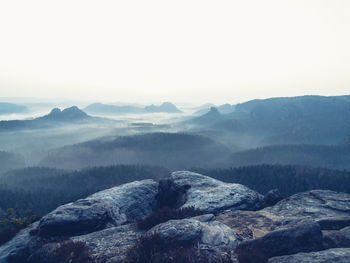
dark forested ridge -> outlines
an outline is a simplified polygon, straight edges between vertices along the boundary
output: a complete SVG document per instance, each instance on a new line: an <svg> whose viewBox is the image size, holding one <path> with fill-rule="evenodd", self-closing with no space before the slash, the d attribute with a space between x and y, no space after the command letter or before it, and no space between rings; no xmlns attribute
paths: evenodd
<svg viewBox="0 0 350 263"><path fill-rule="evenodd" d="M245 166L263 164L301 165L334 169L350 169L350 144L344 144L342 145L278 145L262 147L234 153L231 155L228 161L228 165L236 167L239 166Z"/></svg>
<svg viewBox="0 0 350 263"><path fill-rule="evenodd" d="M214 169L210 170L206 169L194 169L194 171L198 172L225 182L238 183L245 185L263 194L272 189L278 188L283 196L289 196L296 193L314 189L327 189L342 192L350 193L350 172L346 171L307 167L305 166L279 165L257 165L255 166L250 166L225 169Z"/></svg>
<svg viewBox="0 0 350 263"><path fill-rule="evenodd" d="M159 167L141 166L133 166L122 165L118 166L98 167L71 172L56 169L35 167L10 171L0 177L0 208L4 210L18 206L24 209L30 209L40 216L52 210L58 206L87 196L95 192L125 183L137 180L150 179L158 180L169 176L170 171ZM324 169L299 166L267 165L260 165L256 166L251 166L226 169L202 169L198 168L192 170L225 182L241 183L263 194L274 188L279 188L283 196L288 196L300 192L312 189L327 189L350 193L350 172L346 171Z"/></svg>
<svg viewBox="0 0 350 263"><path fill-rule="evenodd" d="M173 170L194 167L212 167L219 163L229 155L230 151L225 146L205 137L191 134L181 133L150 133L138 135L99 139L58 149L46 157L40 164L42 166L77 169L90 166L112 165L119 164L136 164L162 166Z"/></svg>
<svg viewBox="0 0 350 263"><path fill-rule="evenodd" d="M98 167L79 171L69 172L51 168L35 167L9 171L0 177L0 208L4 210L18 206L25 209L30 209L40 216L45 214L62 204L74 201L87 196L98 191L129 182L151 178L156 180L168 176L169 172L163 168L142 166L128 166L122 165L120 166Z"/></svg>

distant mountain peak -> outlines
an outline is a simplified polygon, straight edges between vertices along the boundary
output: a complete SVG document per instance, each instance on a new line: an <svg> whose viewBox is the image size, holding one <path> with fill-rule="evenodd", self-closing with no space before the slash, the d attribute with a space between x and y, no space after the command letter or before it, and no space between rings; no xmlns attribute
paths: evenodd
<svg viewBox="0 0 350 263"><path fill-rule="evenodd" d="M52 109L50 113L42 118L53 120L57 120L60 121L65 120L63 121L76 120L80 120L89 118L91 116L88 116L85 112L81 110L76 106L72 106L63 110L56 108Z"/></svg>
<svg viewBox="0 0 350 263"><path fill-rule="evenodd" d="M176 113L181 113L182 111L177 108L173 103L169 102L165 102L158 106L157 106L153 104L145 107L145 112L153 113L156 112Z"/></svg>
<svg viewBox="0 0 350 263"><path fill-rule="evenodd" d="M56 115L61 113L61 109L57 108L54 108L54 110L53 108L49 114L50 115Z"/></svg>
<svg viewBox="0 0 350 263"><path fill-rule="evenodd" d="M210 107L210 111L206 114L219 114L219 112L217 108L215 107Z"/></svg>

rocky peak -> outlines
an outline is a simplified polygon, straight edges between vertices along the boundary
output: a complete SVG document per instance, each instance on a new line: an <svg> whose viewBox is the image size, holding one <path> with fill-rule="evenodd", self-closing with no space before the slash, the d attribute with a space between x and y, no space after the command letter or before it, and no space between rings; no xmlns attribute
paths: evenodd
<svg viewBox="0 0 350 263"><path fill-rule="evenodd" d="M83 120L89 118L89 117L85 112L81 110L77 107L75 106L71 106L73 107L67 108L61 111L59 108L55 108L47 115L41 118L42 119L44 119L54 121L60 121L79 120Z"/></svg>

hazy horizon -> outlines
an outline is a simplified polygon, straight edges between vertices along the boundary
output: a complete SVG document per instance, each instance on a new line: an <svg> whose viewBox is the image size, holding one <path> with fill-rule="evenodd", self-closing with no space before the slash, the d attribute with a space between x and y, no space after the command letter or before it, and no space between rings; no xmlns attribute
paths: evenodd
<svg viewBox="0 0 350 263"><path fill-rule="evenodd" d="M175 1L129 1L125 2L107 1L11 1L0 2L0 30L1 34L0 49L0 97L60 98L85 101L149 103L167 101L200 104L210 102L217 104L228 103L232 104L260 98L308 95L334 95L349 94L350 87L350 2L339 0L282 1L278 0L258 1Z"/></svg>
<svg viewBox="0 0 350 263"><path fill-rule="evenodd" d="M105 99L85 99L87 100L81 99L64 98L50 97L0 97L0 102L5 102L21 104L27 105L34 104L41 104L49 106L53 105L57 105L57 107L68 107L72 106L85 107L94 103L98 103L114 105L133 105L142 107L147 106L152 104L156 105L160 105L165 102L169 102L181 107L187 107L196 108L202 106L206 104L214 104L215 106L219 106L225 104L229 104L233 105L247 102L249 101L258 99L259 100L278 98L287 98L307 96L324 96L328 97L339 96L350 96L350 92L342 94L298 94L293 96L287 96L257 97L253 97L245 99L224 100L216 101L207 100L201 101L169 100L151 100L153 99L145 100L113 100L113 98Z"/></svg>

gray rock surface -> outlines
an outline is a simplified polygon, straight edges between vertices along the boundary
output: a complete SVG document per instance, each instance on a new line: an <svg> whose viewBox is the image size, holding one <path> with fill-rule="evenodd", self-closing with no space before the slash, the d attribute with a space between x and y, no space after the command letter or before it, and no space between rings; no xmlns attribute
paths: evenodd
<svg viewBox="0 0 350 263"><path fill-rule="evenodd" d="M331 217L350 216L350 195L345 193L336 192L328 190L313 190L305 192L296 194L284 199L273 206L263 209L266 211L276 215L281 215L285 217L291 218L296 217L298 218L303 217L309 217L315 219L329 218Z"/></svg>
<svg viewBox="0 0 350 263"><path fill-rule="evenodd" d="M305 253L300 253L292 255L286 256L276 257L269 259L268 263L349 263L350 261L350 249L348 248L333 248L335 249L330 249L322 251L317 252Z"/></svg>
<svg viewBox="0 0 350 263"><path fill-rule="evenodd" d="M45 216L40 220L39 229L39 236L69 235L70 236L97 231L105 228L108 226L117 226L129 221L130 222L148 215L155 209L156 205L155 197L157 193L158 183L152 180L145 180L141 181L137 181L119 186L99 192L88 197L69 204L61 206Z"/></svg>
<svg viewBox="0 0 350 263"><path fill-rule="evenodd" d="M273 231L261 237L243 242L238 245L236 252L241 263L250 262L258 262L263 258L270 258L276 256L287 255L302 252L318 251L323 249L322 242L322 234L320 226L316 222L310 221L300 222L294 226Z"/></svg>
<svg viewBox="0 0 350 263"><path fill-rule="evenodd" d="M181 245L199 245L201 251L208 253L208 256L215 258L215 256L220 254L228 248L232 249L237 246L237 241L234 232L227 226L215 220L214 215L205 215L188 219L177 220L173 220L160 224L149 230L146 234L158 233L165 243L175 241ZM86 243L91 250L96 262L113 263L122 263L128 251L136 242L138 237L143 233L135 228L135 225L130 224L125 226L114 227L79 236L72 237L72 241L81 241Z"/></svg>
<svg viewBox="0 0 350 263"><path fill-rule="evenodd" d="M350 227L347 227L340 230L329 230L323 231L323 244L324 248L350 248Z"/></svg>
<svg viewBox="0 0 350 263"><path fill-rule="evenodd" d="M24 260L29 254L29 246L30 242L32 242L37 238L34 236L30 235L30 232L37 227L38 223L38 221L27 228L24 229L19 232L13 239L6 243L1 246L0 247L0 263L11 263L20 262Z"/></svg>
<svg viewBox="0 0 350 263"><path fill-rule="evenodd" d="M182 207L194 206L194 207L199 209L204 213L218 213L227 210L256 210L262 207L263 200L263 196L245 186L238 184L225 183L203 175L186 171L180 171L171 173L171 178L175 184L180 187L191 186L187 191L186 202Z"/></svg>
<svg viewBox="0 0 350 263"><path fill-rule="evenodd" d="M190 244L199 244L200 248L205 249L223 249L227 248L234 249L238 243L236 235L229 227L215 220L206 220L210 217L205 218L203 217L196 217L188 219L176 220L171 220L156 226L149 230L148 233L157 233L166 242L171 242L175 241L179 244L187 245Z"/></svg>
<svg viewBox="0 0 350 263"><path fill-rule="evenodd" d="M303 220L310 220L319 223L322 230L334 229L338 230L350 225L350 195L327 190L313 190L311 191L296 194L281 201L271 207L268 207L258 211L226 211L221 213L217 216L217 220L231 227L239 236L243 240L247 240L260 237L274 230L291 226L298 223Z"/></svg>
<svg viewBox="0 0 350 263"><path fill-rule="evenodd" d="M136 243L138 235L140 234L133 225L123 225L125 226L114 227L99 231L91 233L86 235L78 236L72 238L73 241L79 241L86 242L87 246L91 249L93 256L96 262L113 263L122 263L125 257L128 250Z"/></svg>

